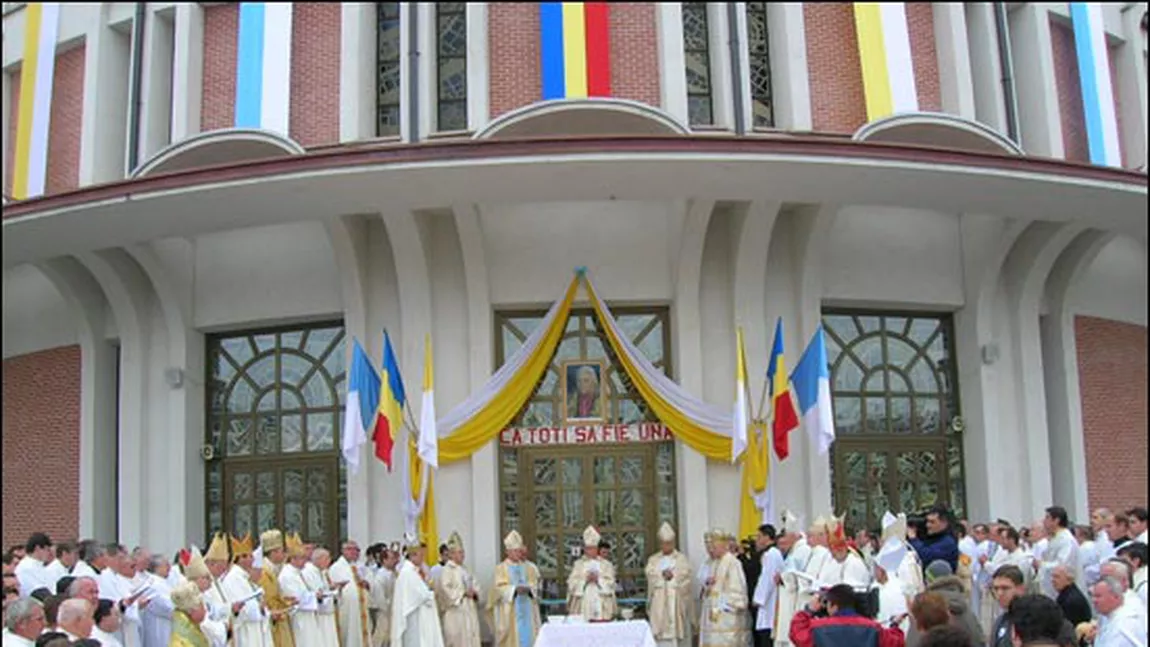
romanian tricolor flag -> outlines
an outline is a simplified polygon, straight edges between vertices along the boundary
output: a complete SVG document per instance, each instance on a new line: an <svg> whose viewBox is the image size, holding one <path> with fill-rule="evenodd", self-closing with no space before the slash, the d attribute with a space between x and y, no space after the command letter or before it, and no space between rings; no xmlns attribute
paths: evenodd
<svg viewBox="0 0 1150 647"><path fill-rule="evenodd" d="M541 37L542 100L611 96L609 45L609 2L543 2L539 4Z"/></svg>
<svg viewBox="0 0 1150 647"><path fill-rule="evenodd" d="M384 332L384 345L379 404L376 413L373 434L376 456L387 465L389 472L392 468L392 451L402 429L403 408L406 403L406 398L397 360L388 333Z"/></svg>
<svg viewBox="0 0 1150 647"><path fill-rule="evenodd" d="M770 389L772 418L771 429L776 455L780 461L789 457L789 432L798 427L799 423L797 412L792 398L784 356L782 319L778 318L773 345L767 372L767 381Z"/></svg>

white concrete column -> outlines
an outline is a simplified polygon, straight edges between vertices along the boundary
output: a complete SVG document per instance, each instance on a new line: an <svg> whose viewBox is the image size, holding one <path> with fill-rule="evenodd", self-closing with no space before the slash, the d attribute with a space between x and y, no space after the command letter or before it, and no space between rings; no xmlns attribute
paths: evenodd
<svg viewBox="0 0 1150 647"><path fill-rule="evenodd" d="M466 6L467 40L467 75L468 129L472 132L477 132L486 126L490 119L490 110L489 89L490 85L489 72L488 3L484 2L468 2Z"/></svg>
<svg viewBox="0 0 1150 647"><path fill-rule="evenodd" d="M1121 125L1120 140L1126 162L1125 166L1129 168L1145 167L1147 162L1148 102L1147 67L1141 23L1147 7L1140 3L1127 3L1122 12L1122 30L1125 41L1118 49L1115 84L1118 95L1121 99Z"/></svg>
<svg viewBox="0 0 1150 647"><path fill-rule="evenodd" d="M1008 132L1004 91L1002 83L1002 71L993 4L989 2L972 2L964 4L970 66L974 96L975 119L1005 135Z"/></svg>
<svg viewBox="0 0 1150 647"><path fill-rule="evenodd" d="M369 331L367 319L368 247L367 222L365 216L344 216L324 222L339 273L346 334L349 339L358 339L366 351L370 353ZM361 448L359 470L353 474L351 469L347 469L347 516L348 538L366 543L376 536L372 534L369 486L370 476L377 461L374 457L371 440ZM346 343L346 366L351 367L353 343Z"/></svg>
<svg viewBox="0 0 1150 647"><path fill-rule="evenodd" d="M1017 89L1021 142L1022 147L1028 154L1056 158L1064 158L1064 144L1062 136L1061 119L1054 68L1051 35L1047 8L1042 3L1024 3L1009 13L1008 19L1014 66L1013 75Z"/></svg>
<svg viewBox="0 0 1150 647"><path fill-rule="evenodd" d="M79 434L79 535L107 541L117 537L116 456L116 359L115 348L105 340L105 324L108 305L103 292L89 272L73 257L61 257L37 264L38 269L52 282L68 304L76 322L81 349L80 425Z"/></svg>
<svg viewBox="0 0 1150 647"><path fill-rule="evenodd" d="M802 2L767 2L767 18L770 37L769 50L771 65L776 128L794 131L809 131L813 129L803 7Z"/></svg>
<svg viewBox="0 0 1150 647"><path fill-rule="evenodd" d="M940 91L942 111L968 119L975 119L974 87L971 66L971 57L967 36L966 13L963 3L953 2L933 2L932 6L933 12L933 22L940 79Z"/></svg>
<svg viewBox="0 0 1150 647"><path fill-rule="evenodd" d="M417 76L418 98L418 122L419 140L425 140L430 133L440 131L437 121L438 117L438 95L437 91L438 75L437 46L437 14L436 3L428 2L420 2L412 5L417 12L417 23L418 71Z"/></svg>
<svg viewBox="0 0 1150 647"><path fill-rule="evenodd" d="M173 74L171 92L171 115L170 142L179 142L201 131L201 109L203 74L203 7L197 3L177 3L174 26Z"/></svg>
<svg viewBox="0 0 1150 647"><path fill-rule="evenodd" d="M398 331L391 329L390 336L402 371L410 409L413 420L419 421L421 402L419 397L422 381L424 350L424 335L431 330L431 284L424 242L416 214L410 211L381 209L382 218L393 252L398 290L401 327ZM372 501L372 536L388 536L404 526L399 508L391 497L378 497ZM373 479L372 492L395 492L400 486L398 472L379 474L379 480ZM397 441L396 452L403 446Z"/></svg>
<svg viewBox="0 0 1150 647"><path fill-rule="evenodd" d="M15 141L10 141L7 135L10 131L11 107L11 93L12 79L10 74L6 71L0 70L0 132L4 133L4 143L0 150L0 182L8 177L9 149L14 151ZM3 190L7 195L7 188Z"/></svg>
<svg viewBox="0 0 1150 647"><path fill-rule="evenodd" d="M412 39L417 39L417 45L420 37L417 29L414 33L409 27L410 21L410 12L417 11L422 3L416 3L405 2L399 4L400 37L400 139L405 143L411 143L411 128L408 122L410 117L410 105L414 98L411 93L409 78L411 69L410 54ZM421 106L421 111L425 110L426 106Z"/></svg>
<svg viewBox="0 0 1150 647"><path fill-rule="evenodd" d="M494 371L492 308L479 205L454 205L452 208L462 256L467 297L468 388L472 394L484 386ZM486 581L492 577L495 565L501 561L501 529L499 524L501 505L499 490L499 463L497 442L490 442L471 456L471 544L474 555L471 559L476 577L481 581Z"/></svg>
<svg viewBox="0 0 1150 647"><path fill-rule="evenodd" d="M732 74L732 64L729 41L737 35L731 33L728 21L726 3L708 2L707 7L712 103L712 124L704 125L734 131L735 125L734 94Z"/></svg>
<svg viewBox="0 0 1150 647"><path fill-rule="evenodd" d="M694 199L686 203L670 207L685 209L685 216L681 247L676 260L672 265L675 269L675 299L672 310L677 380L689 392L699 394L703 392L702 334L700 312L701 271L706 234L715 204L712 200ZM677 490L680 548L696 566L704 560L700 539L709 526L708 504L707 459L680 441L676 439L677 475L676 486Z"/></svg>
<svg viewBox="0 0 1150 647"><path fill-rule="evenodd" d="M964 465L966 483L967 517L981 519L1016 518L1022 506L1011 507L1009 492L993 491L999 475L1017 465L1018 458L1006 450L1007 432L999 422L1000 384L1012 381L1010 366L993 358L1000 344L995 337L995 295L1004 261L1014 242L1031 221L1027 220L1011 220L988 214L960 214L960 225L964 295L964 306L954 313L958 382L963 423ZM984 361L983 348L989 353Z"/></svg>
<svg viewBox="0 0 1150 647"><path fill-rule="evenodd" d="M118 180L125 177L125 163L130 67L130 35L108 27L106 18L111 5L103 4L101 8L99 21L89 26L85 34L85 61L83 103L81 123L79 173L79 186Z"/></svg>
<svg viewBox="0 0 1150 647"><path fill-rule="evenodd" d="M374 104L376 82L374 61L377 48L376 37L377 14L373 3L350 3L341 4L340 112L340 142L345 143L374 137L376 118Z"/></svg>
<svg viewBox="0 0 1150 647"><path fill-rule="evenodd" d="M1073 519L1085 519L1089 517L1088 484L1074 318L1075 314L1070 304L1070 294L1081 276L1115 234L1091 229L1077 236L1057 260L1046 284L1046 298L1050 313L1042 318L1041 331L1049 435L1050 461L1053 475L1053 504L1065 507Z"/></svg>
<svg viewBox="0 0 1150 647"><path fill-rule="evenodd" d="M148 514L153 507L151 500L165 501L166 492L155 492L159 485L149 478L148 457L152 447L158 440L162 445L166 439L158 439L145 431L148 416L150 327L148 318L149 304L146 281L119 251L108 251L80 253L77 258L91 273L107 297L115 320L120 343L119 440L118 472L119 524L117 535L119 543L139 544L148 540Z"/></svg>
<svg viewBox="0 0 1150 647"><path fill-rule="evenodd" d="M792 222L793 248L796 254L795 288L797 316L786 351L796 365L806 346L821 323L821 305L823 294L824 254L829 235L840 207L834 204L820 204L805 208L796 213ZM829 455L819 455L810 438L810 431L802 426L794 433L803 435L801 441L792 442L793 460L806 460L806 519L810 520L830 509L832 500L832 488Z"/></svg>
<svg viewBox="0 0 1150 647"><path fill-rule="evenodd" d="M200 451L205 439L205 346L203 334L193 328L192 315L194 298L191 277L194 270L194 244L186 239L167 239L163 241L130 246L126 251L144 272L159 305L166 334L166 349L157 349L155 353L163 355L154 359L163 371L177 371L180 378L178 385L165 382L153 384L158 397L150 398L149 407L163 409L153 413L152 419L160 418L168 441L150 448L149 465L163 469L162 477L151 476L156 480L166 480L167 496L162 505L152 510L148 540L154 546L179 546L206 536L205 517L205 466ZM162 244L170 258L178 259L179 270L174 272L167 270L155 251ZM182 460L171 460L173 448L177 448L176 456L182 456Z"/></svg>
<svg viewBox="0 0 1150 647"><path fill-rule="evenodd" d="M173 61L175 38L174 11L162 12L149 9L146 15L144 39L144 51L141 90L139 154L137 164L141 166L171 142L173 82Z"/></svg>
<svg viewBox="0 0 1150 647"><path fill-rule="evenodd" d="M778 202L755 201L748 206L735 240L734 307L736 325L743 328L748 374L749 402L752 407L758 407L760 393L765 381L766 362L770 355L771 336L774 327L766 318L766 309L764 284L766 279L768 256L772 233L782 205Z"/></svg>
<svg viewBox="0 0 1150 647"><path fill-rule="evenodd" d="M1050 271L1062 250L1084 229L1082 225L1075 223L1034 222L1018 239L1005 264L1004 274L1010 306L1009 325L1013 365L1015 425L1023 440L1022 469L1024 479L1021 485L1023 506L1022 513L1030 518L1039 518L1044 507L1051 504L1053 493L1039 319L1042 298Z"/></svg>
<svg viewBox="0 0 1150 647"><path fill-rule="evenodd" d="M684 47L681 2L659 2L657 6L657 39L660 56L660 84L662 108L682 124L689 123Z"/></svg>

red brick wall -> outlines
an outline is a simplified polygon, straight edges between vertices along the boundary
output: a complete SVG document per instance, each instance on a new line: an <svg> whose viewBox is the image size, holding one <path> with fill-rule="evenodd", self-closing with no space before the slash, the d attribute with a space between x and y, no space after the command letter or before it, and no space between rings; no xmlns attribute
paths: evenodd
<svg viewBox="0 0 1150 647"><path fill-rule="evenodd" d="M610 3L609 8L609 29L612 96L641 102L658 107L661 102L659 82L659 70L656 7L654 3Z"/></svg>
<svg viewBox="0 0 1150 647"><path fill-rule="evenodd" d="M490 115L491 120L511 110L542 100L540 69L539 30L538 7L531 3L490 3L488 11L490 85L489 89Z"/></svg>
<svg viewBox="0 0 1150 647"><path fill-rule="evenodd" d="M54 69L49 131L45 193L50 194L76 189L79 185L79 164L84 90L85 46L79 46L57 56Z"/></svg>
<svg viewBox="0 0 1150 647"><path fill-rule="evenodd" d="M1087 139L1080 81L1072 29L1068 26L1052 20L1050 25L1055 74L1065 154L1065 158L1072 161L1089 162L1089 151Z"/></svg>
<svg viewBox="0 0 1150 647"><path fill-rule="evenodd" d="M1147 428L1148 423L1147 376L1147 327L1088 316L1077 316L1075 320L1075 328L1087 468L1089 504L1091 509L1102 506L1125 510L1135 505L1145 506L1147 487Z"/></svg>
<svg viewBox="0 0 1150 647"><path fill-rule="evenodd" d="M340 63L341 47L341 7L339 3L295 3L293 7L289 136L302 145L309 146L339 143L339 130Z"/></svg>
<svg viewBox="0 0 1150 647"><path fill-rule="evenodd" d="M14 157L19 109L21 70L14 70L10 76L10 91L9 124L8 132L4 133L5 176L3 180L3 191L5 195L12 196L14 165Z"/></svg>
<svg viewBox="0 0 1150 647"><path fill-rule="evenodd" d="M933 23L933 11L932 4L928 2L912 2L905 5L906 16L919 110L941 112L941 96L938 61Z"/></svg>
<svg viewBox="0 0 1150 647"><path fill-rule="evenodd" d="M9 358L3 361L2 462L3 546L24 542L33 531L44 531L55 540L76 539L78 535L80 391L81 353L79 345L71 345Z"/></svg>
<svg viewBox="0 0 1150 647"><path fill-rule="evenodd" d="M230 3L204 8L203 43L203 66L201 112L201 132L234 126L234 106L235 102L238 28L238 4Z"/></svg>
<svg viewBox="0 0 1150 647"><path fill-rule="evenodd" d="M813 126L814 130L851 134L866 122L866 108L852 3L803 3L805 25Z"/></svg>

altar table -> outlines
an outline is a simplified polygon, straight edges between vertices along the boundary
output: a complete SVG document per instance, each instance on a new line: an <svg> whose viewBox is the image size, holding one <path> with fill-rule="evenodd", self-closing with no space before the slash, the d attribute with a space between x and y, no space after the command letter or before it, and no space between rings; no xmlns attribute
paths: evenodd
<svg viewBox="0 0 1150 647"><path fill-rule="evenodd" d="M648 622L640 620L603 623L569 624L550 622L543 624L533 647L632 647L655 647L656 644Z"/></svg>

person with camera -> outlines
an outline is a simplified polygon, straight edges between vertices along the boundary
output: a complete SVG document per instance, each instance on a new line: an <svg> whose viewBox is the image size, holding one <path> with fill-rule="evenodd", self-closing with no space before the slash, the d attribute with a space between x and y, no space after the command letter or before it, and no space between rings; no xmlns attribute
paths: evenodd
<svg viewBox="0 0 1150 647"><path fill-rule="evenodd" d="M869 617L870 605L865 593L857 592L850 584L839 584L819 594L803 609L796 613L791 623L790 640L797 647L822 647L834 645L873 645L877 647L905 647L905 637L898 624L903 619L897 618L888 626L883 626Z"/></svg>

